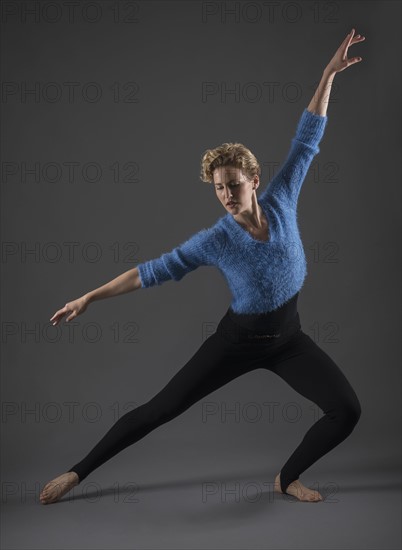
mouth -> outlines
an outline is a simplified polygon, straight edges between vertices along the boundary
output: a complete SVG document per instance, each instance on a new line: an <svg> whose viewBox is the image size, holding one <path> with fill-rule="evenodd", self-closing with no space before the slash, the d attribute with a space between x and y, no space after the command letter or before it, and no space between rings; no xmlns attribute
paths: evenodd
<svg viewBox="0 0 402 550"><path fill-rule="evenodd" d="M228 201L227 206L230 208L234 207L237 203L232 201L230 202L229 203Z"/></svg>

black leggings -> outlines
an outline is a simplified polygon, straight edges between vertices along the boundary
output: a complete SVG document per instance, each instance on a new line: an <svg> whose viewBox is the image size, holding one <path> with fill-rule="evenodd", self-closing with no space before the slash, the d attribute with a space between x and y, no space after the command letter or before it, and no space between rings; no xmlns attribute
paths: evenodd
<svg viewBox="0 0 402 550"><path fill-rule="evenodd" d="M319 406L325 414L310 427L299 445L281 469L280 474L282 492L308 468L324 455L348 437L353 430L361 414L360 404L356 394L344 374L329 356L307 335L302 331L297 306L298 292L292 299L275 311L264 314L251 315L237 314L229 308L213 334L206 339L192 357L152 399L120 417L104 436L84 458L69 470L77 473L80 482L94 470L121 451L139 440L159 426L175 418L204 397L238 377L255 369L262 368L275 373L287 382L293 389Z"/></svg>

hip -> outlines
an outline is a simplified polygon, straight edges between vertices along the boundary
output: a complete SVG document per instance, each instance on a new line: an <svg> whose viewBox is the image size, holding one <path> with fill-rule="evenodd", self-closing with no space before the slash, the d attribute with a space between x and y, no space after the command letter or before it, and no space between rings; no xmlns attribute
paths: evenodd
<svg viewBox="0 0 402 550"><path fill-rule="evenodd" d="M302 330L301 326L299 314L297 310L297 303L298 293L276 310L261 314L237 314L230 307L224 316L218 324L217 331L224 339L232 343L248 343L253 345L259 345L270 346L285 342L293 335Z"/></svg>

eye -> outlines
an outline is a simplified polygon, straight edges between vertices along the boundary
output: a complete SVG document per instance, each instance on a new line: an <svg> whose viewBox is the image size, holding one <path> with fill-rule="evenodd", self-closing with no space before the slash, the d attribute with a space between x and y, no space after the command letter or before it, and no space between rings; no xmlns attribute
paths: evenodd
<svg viewBox="0 0 402 550"><path fill-rule="evenodd" d="M234 182L229 183L230 187L235 187L240 185L242 183L239 181L234 181ZM223 188L223 186L216 186L217 191L218 190L222 190Z"/></svg>

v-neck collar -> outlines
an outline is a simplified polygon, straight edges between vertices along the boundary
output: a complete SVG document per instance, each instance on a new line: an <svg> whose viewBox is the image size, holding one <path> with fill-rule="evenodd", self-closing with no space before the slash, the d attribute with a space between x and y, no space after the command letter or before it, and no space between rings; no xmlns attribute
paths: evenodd
<svg viewBox="0 0 402 550"><path fill-rule="evenodd" d="M228 213L230 221L235 228L237 228L238 232L253 242L262 244L263 245L267 245L272 243L274 235L273 232L273 227L268 211L268 207L265 207L262 203L258 203L261 207L265 215L268 222L268 240L262 240L254 238L250 233L250 232L240 225L234 218L232 214Z"/></svg>

